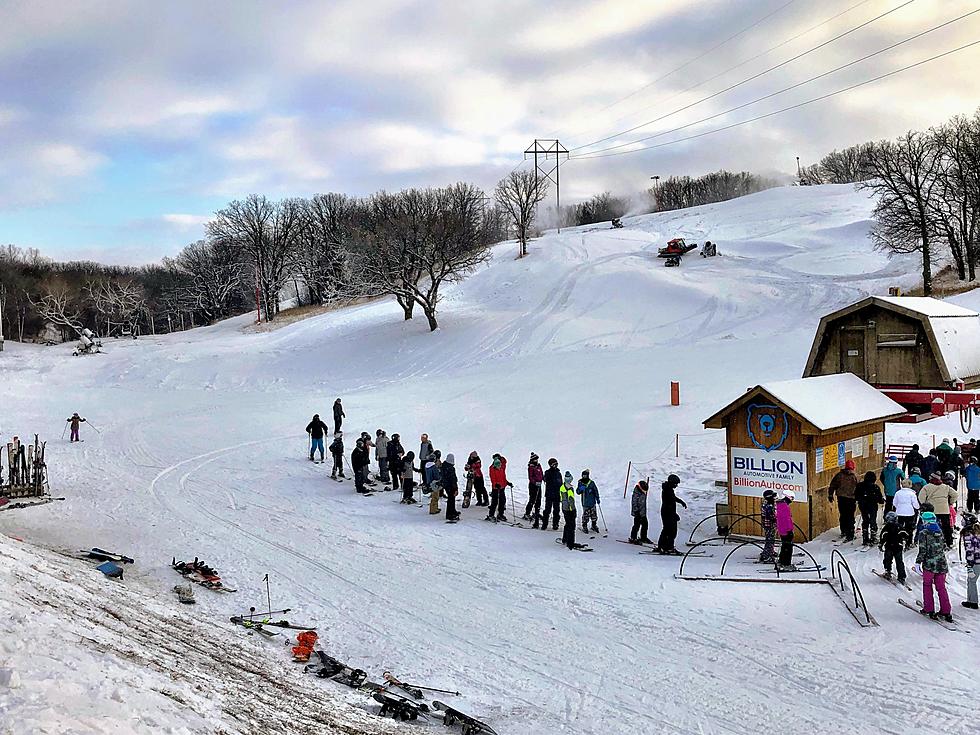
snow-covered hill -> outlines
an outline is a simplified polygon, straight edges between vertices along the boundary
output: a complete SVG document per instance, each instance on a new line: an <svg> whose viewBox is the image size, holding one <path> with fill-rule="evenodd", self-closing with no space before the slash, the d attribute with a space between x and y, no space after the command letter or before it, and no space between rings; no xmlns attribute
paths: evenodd
<svg viewBox="0 0 980 735"><path fill-rule="evenodd" d="M515 261L516 246L498 245L492 264L446 292L437 333L417 321L403 322L396 304L379 302L330 313L263 334L243 331L249 316L177 335L108 344L105 355L72 360L68 348L35 349L17 345L0 355L3 434L38 431L48 438L53 487L68 500L25 512L0 514L0 529L29 541L59 547L116 546L139 558L125 584L169 603L170 557L201 555L241 589L236 598L202 595L194 615L218 619L264 598L263 574L271 575L273 598L326 628L328 650L377 675L386 668L419 681L464 691L461 707L483 716L503 733L756 732L786 723L817 733L852 729L896 733L924 727L940 713L944 729L956 732L972 704L972 673L953 635L895 605L896 592L868 572L881 561L872 553L854 559L880 629L862 630L826 590L801 587L699 586L673 579L677 561L645 555L613 539L627 536L631 518L622 487L631 459L656 482L676 471L691 507L681 523L682 536L723 497L712 481L725 475L722 438L701 430L700 421L751 384L799 376L820 315L866 294L914 283L914 267L871 250L867 236L871 201L850 187L783 188L696 209L626 219L624 230L598 225L553 232L532 244L530 257ZM596 538L596 554L571 553L554 543L555 533L488 524L474 507L454 526L386 493L361 498L306 460L305 426L314 411L326 416L335 397L344 398L347 434L383 427L416 450L421 431L461 463L471 449L508 456L518 503L527 495L523 467L531 450L575 473L589 466L601 490L609 539ZM722 257L704 260L690 254L681 268L664 268L655 251L674 235L717 242ZM59 442L64 419L76 409L95 423L80 445ZM668 407L669 381L680 380L683 406ZM16 660L22 682L35 677L28 657ZM897 717L888 692L902 693L903 713ZM681 434L680 457L673 457L675 434Z"/></svg>

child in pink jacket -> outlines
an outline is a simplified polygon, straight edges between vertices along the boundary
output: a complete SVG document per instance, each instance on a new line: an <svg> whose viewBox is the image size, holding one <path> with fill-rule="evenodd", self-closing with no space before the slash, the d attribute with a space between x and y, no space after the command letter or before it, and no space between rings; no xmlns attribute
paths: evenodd
<svg viewBox="0 0 980 735"><path fill-rule="evenodd" d="M777 531L781 539L781 545L778 562L780 569L793 569L792 557L794 534L794 526L791 505L795 498L795 493L791 490L785 490L781 499L776 505L776 519Z"/></svg>

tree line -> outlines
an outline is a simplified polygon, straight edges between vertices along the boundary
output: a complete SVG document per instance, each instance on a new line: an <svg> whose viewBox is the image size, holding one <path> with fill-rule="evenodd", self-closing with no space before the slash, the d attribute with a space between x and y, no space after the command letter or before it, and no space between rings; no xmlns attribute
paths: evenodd
<svg viewBox="0 0 980 735"><path fill-rule="evenodd" d="M816 164L801 171L801 183L855 183L875 196L872 237L878 247L888 252L904 254L917 253L920 259L922 287L924 295L932 294L933 272L937 264L947 260L952 264L960 281L976 281L980 219L980 113L979 109L972 117L956 116L944 124L924 131L910 131L895 139L870 142L833 152Z"/></svg>

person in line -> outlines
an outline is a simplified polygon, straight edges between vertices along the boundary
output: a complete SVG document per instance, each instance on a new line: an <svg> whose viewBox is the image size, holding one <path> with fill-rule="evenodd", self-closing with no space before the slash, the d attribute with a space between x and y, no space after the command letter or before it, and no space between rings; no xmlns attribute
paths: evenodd
<svg viewBox="0 0 980 735"><path fill-rule="evenodd" d="M761 507L761 524L764 534L764 546L758 560L761 563L772 564L776 562L775 544L776 534L776 507L775 503L776 495L775 491L768 489L764 491Z"/></svg>
<svg viewBox="0 0 980 735"><path fill-rule="evenodd" d="M963 539L964 546L965 562L967 570L967 600L961 602L963 606L970 609L977 610L980 605L978 605L978 574L980 574L980 524L976 515L970 512L963 513L961 535Z"/></svg>
<svg viewBox="0 0 980 735"><path fill-rule="evenodd" d="M476 496L476 501L475 505L479 507L489 507L489 501L482 469L482 461L477 451L473 450L470 454L464 469L466 470L468 479L468 490L471 483L472 489ZM468 505L465 500L463 505Z"/></svg>
<svg viewBox="0 0 980 735"><path fill-rule="evenodd" d="M911 488L902 487L896 494L893 499L894 512L897 517L897 521L902 530L906 532L906 549L910 548L915 529L917 512L920 508L920 503L916 494Z"/></svg>
<svg viewBox="0 0 980 735"><path fill-rule="evenodd" d="M429 486L429 513L435 515L440 512L439 501L442 494L441 473L443 463L441 451L436 449L430 457L430 461L426 463L426 476Z"/></svg>
<svg viewBox="0 0 980 735"><path fill-rule="evenodd" d="M505 515L506 505L506 489L514 487L507 478L506 472L507 462L506 458L499 453L495 453L492 457L493 461L489 472L491 484L491 497L488 515L486 520L495 521L508 521Z"/></svg>
<svg viewBox="0 0 980 735"><path fill-rule="evenodd" d="M946 545L951 548L953 544L952 529L950 518L950 507L956 503L957 495L954 489L944 482L938 471L929 476L930 481L919 493L919 504L931 504L933 514L942 530Z"/></svg>
<svg viewBox="0 0 980 735"><path fill-rule="evenodd" d="M346 416L343 409L341 399L337 398L333 404L334 434L341 432L343 420Z"/></svg>
<svg viewBox="0 0 980 735"><path fill-rule="evenodd" d="M391 481L392 489L402 489L402 479L405 465L404 460L404 449L400 442L400 435L394 432L387 444L386 449L387 466Z"/></svg>
<svg viewBox="0 0 980 735"><path fill-rule="evenodd" d="M939 461L936 448L932 448L920 463L920 473L923 478L929 478L932 473L940 470Z"/></svg>
<svg viewBox="0 0 980 735"><path fill-rule="evenodd" d="M390 482L389 463L387 452L387 447L389 443L389 439L385 431L379 428L376 432L375 447L375 454L379 469L379 480L386 484Z"/></svg>
<svg viewBox="0 0 980 735"><path fill-rule="evenodd" d="M356 493L368 493L365 484L365 479L369 465L369 454L364 445L363 439L358 439L354 450L352 450L350 460L352 471L354 475Z"/></svg>
<svg viewBox="0 0 980 735"><path fill-rule="evenodd" d="M835 493L837 497L841 536L845 542L853 541L855 533L855 510L856 506L855 493L858 482L854 472L855 464L853 460L846 460L844 468L833 477L829 486L828 495L829 502L833 503Z"/></svg>
<svg viewBox="0 0 980 735"><path fill-rule="evenodd" d="M422 490L423 494L428 494L428 483L425 476L425 470L426 464L433 453L434 449L427 433L423 433L420 438L420 449L417 456L420 469L418 470L422 475Z"/></svg>
<svg viewBox="0 0 980 735"><path fill-rule="evenodd" d="M919 450L920 448L918 444L913 444L909 452L903 457L902 464L902 470L908 475L912 470L912 468L918 467L922 461L923 457Z"/></svg>
<svg viewBox="0 0 980 735"><path fill-rule="evenodd" d="M630 544L639 544L652 543L648 536L647 500L648 496L648 483L644 480L640 480L633 489L631 500L631 514L633 518L633 523L629 540Z"/></svg>
<svg viewBox="0 0 980 735"><path fill-rule="evenodd" d="M371 450L375 446L370 434L366 432L361 432L360 438L366 453L367 464L364 469L364 483L369 486L373 486L377 484L372 477L370 468Z"/></svg>
<svg viewBox="0 0 980 735"><path fill-rule="evenodd" d="M441 480L440 484L445 494L447 500L446 517L446 521L455 521L460 518L460 514L456 508L456 498L458 491L458 479L455 464L455 458L453 453L448 453L446 458L441 464L440 472Z"/></svg>
<svg viewBox="0 0 980 735"><path fill-rule="evenodd" d="M538 528L539 522L541 503L541 494L543 479L543 469L540 464L539 457L536 453L531 452L528 465L528 489L529 497L523 517L524 520L533 520L533 528ZM533 510L533 517L531 514Z"/></svg>
<svg viewBox="0 0 980 735"><path fill-rule="evenodd" d="M936 456L939 462L939 470L944 473L951 468L951 462L953 454L953 450L948 438L943 438L941 442L936 448Z"/></svg>
<svg viewBox="0 0 980 735"><path fill-rule="evenodd" d="M592 532L596 533L600 532L597 526L598 512L598 506L601 502L598 489L595 483L591 478L589 469L585 469L582 473L576 492L577 494L582 496L582 531L589 534L589 522L591 521Z"/></svg>
<svg viewBox="0 0 980 735"><path fill-rule="evenodd" d="M550 516L552 518L553 530L557 530L559 526L559 512L561 503L560 490L562 483L562 475L557 458L549 458L548 463L549 467L544 474L545 491L544 489L545 503L544 511L541 517L541 530L548 530Z"/></svg>
<svg viewBox="0 0 980 735"><path fill-rule="evenodd" d="M791 490L784 490L782 500L776 505L776 513L777 531L780 537L781 541L778 563L780 570L791 570L795 568L792 562L794 539L794 524L791 505L795 498L795 493Z"/></svg>
<svg viewBox="0 0 980 735"><path fill-rule="evenodd" d="M877 540L878 526L877 522L879 506L885 503L881 488L876 482L875 473L870 471L865 473L863 480L855 486L855 500L862 519L861 525L863 546L874 546Z"/></svg>
<svg viewBox="0 0 980 735"><path fill-rule="evenodd" d="M922 512L923 529L920 535L916 564L920 566L922 574L923 606L921 612L933 619L941 619L951 623L953 621L950 602L946 586L946 579L948 572L948 565L945 553L946 549L943 530L937 521L936 513ZM939 603L939 612L935 612L934 587Z"/></svg>
<svg viewBox="0 0 980 735"><path fill-rule="evenodd" d="M884 490L886 499L885 512L887 512L894 509L893 500L894 496L900 487L902 481L906 479L904 472L897 465L897 458L894 454L887 457L887 462L880 474L879 479Z"/></svg>
<svg viewBox="0 0 980 735"><path fill-rule="evenodd" d="M79 436L80 428L80 423L86 422L86 419L82 417L76 412L74 412L71 417L65 420L70 424L70 443L81 441Z"/></svg>
<svg viewBox="0 0 980 735"><path fill-rule="evenodd" d="M328 429L327 425L320 420L319 414L314 414L312 420L305 429L311 439L309 457L310 461L314 461L315 451L319 449L320 461L323 462L325 457L324 440L324 434Z"/></svg>
<svg viewBox="0 0 980 735"><path fill-rule="evenodd" d="M343 435L341 431L335 432L334 439L329 448L333 461L333 465L331 475L333 479L345 478L343 466L343 458L344 452Z"/></svg>
<svg viewBox="0 0 980 735"><path fill-rule="evenodd" d="M920 469L916 467L913 467L910 472L908 479L910 485L913 490L917 494L927 483Z"/></svg>
<svg viewBox="0 0 980 735"><path fill-rule="evenodd" d="M966 510L971 513L980 513L980 464L978 464L977 458L971 454L968 463L964 469L967 491L967 499Z"/></svg>
<svg viewBox="0 0 980 735"><path fill-rule="evenodd" d="M573 550L576 546L575 536L576 532L577 516L575 497L575 488L573 484L573 477L571 473L567 471L564 474L564 481L559 490L560 494L562 511L564 519L562 542L568 549Z"/></svg>
<svg viewBox="0 0 980 735"><path fill-rule="evenodd" d="M680 483L680 478L675 474L670 474L667 479L662 485L662 500L661 509L662 531L658 540L657 549L660 553L669 554L676 554L675 543L680 518L677 512L677 503L687 509L687 503L676 495L675 491Z"/></svg>
<svg viewBox="0 0 980 735"><path fill-rule="evenodd" d="M892 576L892 564L894 563L898 577L898 583L906 585L906 570L903 555L904 550L908 548L910 543L910 534L902 525L896 512L890 511L884 516L884 524L878 546L879 550L884 553L883 559L884 577L890 580Z"/></svg>
<svg viewBox="0 0 980 735"><path fill-rule="evenodd" d="M403 497L400 502L404 504L415 504L414 489L416 485L414 478L414 465L415 457L414 452L410 451L401 459L402 467L402 486Z"/></svg>

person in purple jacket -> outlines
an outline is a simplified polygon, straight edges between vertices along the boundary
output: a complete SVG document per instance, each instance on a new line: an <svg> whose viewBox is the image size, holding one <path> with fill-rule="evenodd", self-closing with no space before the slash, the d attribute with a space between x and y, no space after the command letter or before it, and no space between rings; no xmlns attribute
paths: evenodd
<svg viewBox="0 0 980 735"><path fill-rule="evenodd" d="M776 508L776 519L777 531L780 537L781 541L778 563L781 570L793 570L792 558L794 535L794 523L792 514L791 505L795 498L795 493L791 490L784 490L783 495Z"/></svg>

